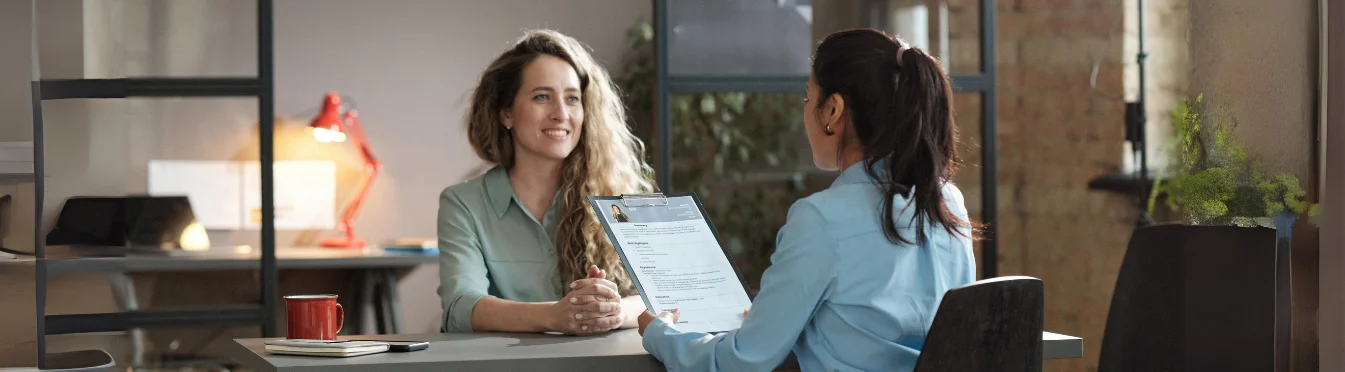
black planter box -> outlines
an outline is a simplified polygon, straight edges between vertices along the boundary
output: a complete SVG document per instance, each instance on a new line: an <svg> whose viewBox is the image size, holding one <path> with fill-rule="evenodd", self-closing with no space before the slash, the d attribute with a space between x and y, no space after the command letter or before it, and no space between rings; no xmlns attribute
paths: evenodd
<svg viewBox="0 0 1345 372"><path fill-rule="evenodd" d="M1277 229L1261 227L1162 225L1136 229L1128 248L1112 298L1099 364L1100 371L1288 371L1290 325L1290 235L1293 217L1276 216Z"/></svg>

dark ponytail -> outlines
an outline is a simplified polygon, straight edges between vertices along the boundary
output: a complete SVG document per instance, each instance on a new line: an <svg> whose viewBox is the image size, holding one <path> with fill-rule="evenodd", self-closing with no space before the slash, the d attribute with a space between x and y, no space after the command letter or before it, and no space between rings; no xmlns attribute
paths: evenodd
<svg viewBox="0 0 1345 372"><path fill-rule="evenodd" d="M905 43L874 29L856 29L837 32L824 39L815 52L812 71L822 99L838 94L846 101L845 109L851 121L853 136L842 140L841 152L852 145L843 141L855 140L863 150L863 163L866 173L878 182L884 197L882 202L883 230L890 241L903 243L926 242L925 226L936 223L951 234L968 235L959 228L973 227L971 222L952 213L944 202L943 187L951 177L959 161L956 149L956 129L953 121L952 90L948 76L934 57L917 48L906 49L898 62L898 52ZM917 236L913 240L898 233L893 200L898 193L913 201L914 213L912 219Z"/></svg>

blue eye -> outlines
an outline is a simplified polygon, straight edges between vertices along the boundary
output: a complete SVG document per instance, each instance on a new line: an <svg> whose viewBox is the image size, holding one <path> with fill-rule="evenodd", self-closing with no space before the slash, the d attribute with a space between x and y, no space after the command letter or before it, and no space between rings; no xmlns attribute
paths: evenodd
<svg viewBox="0 0 1345 372"><path fill-rule="evenodd" d="M576 96L569 96L571 97L567 97L567 101L571 103L578 103L580 102L580 98Z"/></svg>
<svg viewBox="0 0 1345 372"><path fill-rule="evenodd" d="M533 97L534 100L543 101L550 99L548 94L538 94Z"/></svg>

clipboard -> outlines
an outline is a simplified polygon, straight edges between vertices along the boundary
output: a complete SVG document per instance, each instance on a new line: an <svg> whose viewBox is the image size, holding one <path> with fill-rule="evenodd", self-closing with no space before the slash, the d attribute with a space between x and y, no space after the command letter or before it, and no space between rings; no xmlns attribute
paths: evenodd
<svg viewBox="0 0 1345 372"><path fill-rule="evenodd" d="M723 241L700 200L694 193L688 192L662 194L658 193L638 194L624 194L620 196L588 196L590 204L603 227L610 241L621 258L622 264L631 278L640 294L647 308L652 312L655 308L650 300L639 276L631 263L615 234L613 228L606 217L612 212L604 210L605 206L616 204L611 202L617 202L626 209L635 208L665 208L669 206L671 198L689 197L694 203L701 220L705 222L728 263L733 271L749 301L755 301L755 294L750 290L740 269L734 260L732 254L723 243Z"/></svg>

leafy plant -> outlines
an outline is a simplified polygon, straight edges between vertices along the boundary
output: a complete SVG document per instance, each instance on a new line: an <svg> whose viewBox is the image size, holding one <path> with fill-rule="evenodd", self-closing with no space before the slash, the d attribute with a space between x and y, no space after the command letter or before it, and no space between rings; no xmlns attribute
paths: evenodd
<svg viewBox="0 0 1345 372"><path fill-rule="evenodd" d="M751 286L755 287L774 250L776 233L783 225L789 208L794 201L824 187L820 174L810 172L812 167L801 118L802 92L804 87L799 86L800 93L770 93L714 92L675 94L670 99L671 165L671 172L675 191L693 191L701 198L709 218L715 225L725 245L736 255L735 259ZM648 143L653 143L656 71L652 25L641 20L627 32L630 49L622 74L617 79L638 134Z"/></svg>
<svg viewBox="0 0 1345 372"><path fill-rule="evenodd" d="M1259 226L1259 220L1281 213L1317 215L1317 205L1304 201L1305 193L1296 177L1287 173L1269 174L1252 160L1234 138L1233 131L1237 122L1225 114L1205 107L1202 94L1193 100L1184 100L1172 113L1174 153L1176 157L1176 174L1164 181L1167 169L1163 169L1155 181L1149 200L1149 210L1151 214L1160 195L1166 195L1166 205L1173 210L1183 212L1193 224Z"/></svg>

